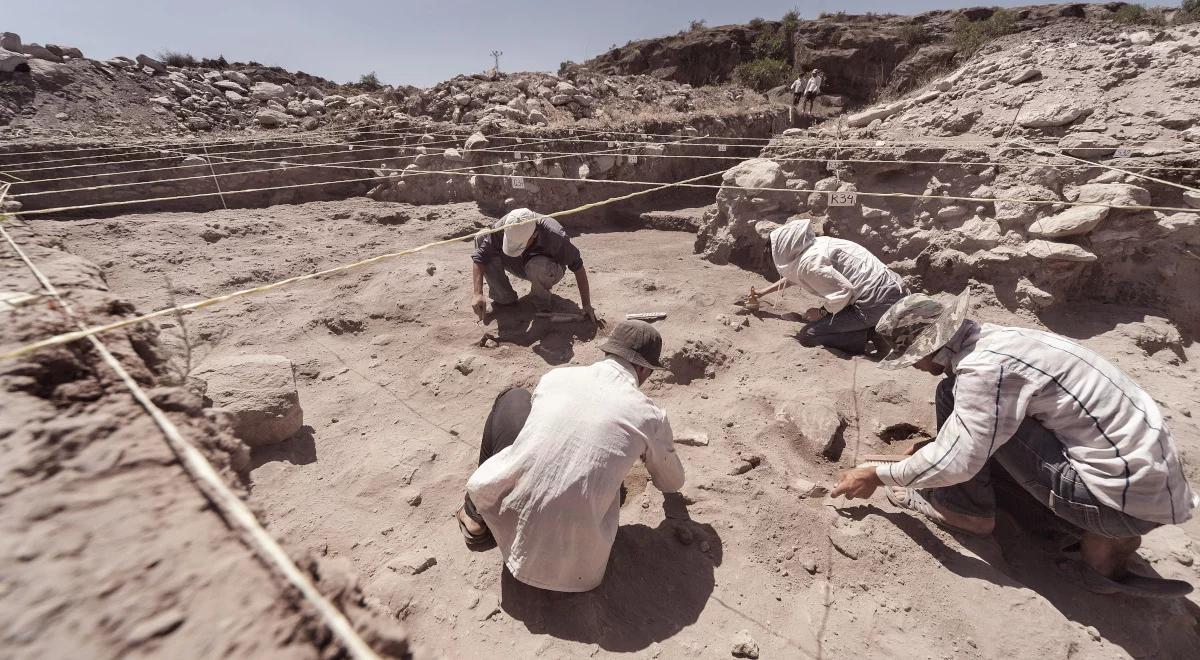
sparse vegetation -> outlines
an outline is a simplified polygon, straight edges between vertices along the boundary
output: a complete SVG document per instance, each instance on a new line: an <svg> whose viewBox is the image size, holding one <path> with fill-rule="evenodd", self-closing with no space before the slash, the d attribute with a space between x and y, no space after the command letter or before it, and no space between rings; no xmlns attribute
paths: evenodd
<svg viewBox="0 0 1200 660"><path fill-rule="evenodd" d="M766 22L763 18L759 17L755 17L748 22L749 26L753 29L760 29L764 26Z"/></svg>
<svg viewBox="0 0 1200 660"><path fill-rule="evenodd" d="M706 19L697 19L690 21L689 26L689 31L697 31L702 30L706 28Z"/></svg>
<svg viewBox="0 0 1200 660"><path fill-rule="evenodd" d="M197 65L197 61L195 57L188 53L183 53L170 50L164 50L157 53L157 59L170 66L183 67L192 67Z"/></svg>
<svg viewBox="0 0 1200 660"><path fill-rule="evenodd" d="M929 42L929 36L924 27L921 23L911 23L901 27L898 31L899 38L906 44L911 47L915 47L923 44Z"/></svg>
<svg viewBox="0 0 1200 660"><path fill-rule="evenodd" d="M764 92L770 89L787 83L793 69L785 60L774 58L760 58L755 60L741 64L734 70L734 76L737 81L745 86L760 92Z"/></svg>
<svg viewBox="0 0 1200 660"><path fill-rule="evenodd" d="M1165 25L1166 21L1165 16L1163 11L1159 9L1148 9L1144 6L1139 4L1128 4L1120 8L1113 17L1113 21L1120 24L1134 25L1138 24L1159 25Z"/></svg>
<svg viewBox="0 0 1200 660"><path fill-rule="evenodd" d="M369 90L376 90L382 87L382 85L378 77L374 71L365 74L359 77L358 86L359 86Z"/></svg>
<svg viewBox="0 0 1200 660"><path fill-rule="evenodd" d="M965 18L960 18L955 24L951 39L955 46L961 51L967 54L974 53L987 43L1001 36L1013 33L1017 30L1017 17L1013 12L999 8L989 18L978 21L971 21Z"/></svg>

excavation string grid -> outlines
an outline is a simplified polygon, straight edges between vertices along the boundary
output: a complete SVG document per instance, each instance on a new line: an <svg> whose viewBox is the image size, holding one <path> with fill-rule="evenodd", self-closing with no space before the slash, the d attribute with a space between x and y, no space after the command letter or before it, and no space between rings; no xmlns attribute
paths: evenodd
<svg viewBox="0 0 1200 660"><path fill-rule="evenodd" d="M205 308L239 298L264 293L280 287L358 268L499 231L493 227L472 233L366 259L195 302L163 309L109 324L53 336L0 354L0 359L11 359L40 350L171 314ZM966 201L993 203L998 201L1036 205L1099 206L1117 210L1147 210L1169 212L1193 212L1193 209L1157 206L1075 202L1056 200L975 197L862 191L854 191L854 197L843 196L833 201L843 205L857 203L857 196ZM552 217L564 217L672 187L720 189L722 185L697 183L702 180L722 175L726 170L719 170L685 180L663 184L658 182L580 179L560 177L523 176L519 179L644 186L650 188L548 214ZM219 193L199 193L193 194L123 202L115 202L29 211L21 215L35 215L74 210L197 197L210 197ZM273 187L229 192L228 195L359 181L376 181L380 176L357 179ZM831 192L809 189L738 187L740 191L804 194L819 193L832 196ZM424 174L494 177L512 179L513 175L446 171L420 171Z"/></svg>
<svg viewBox="0 0 1200 660"><path fill-rule="evenodd" d="M229 487L199 450L185 438L178 428L153 401L99 338L90 335L89 340L99 356L114 372L158 427L169 447L203 495L273 573L282 577L297 590L350 656L359 660L374 660L378 657L339 610L319 592L313 583L295 564L274 538L266 531L243 501ZM81 329L85 327L72 308L47 277L18 245L4 226L0 223L0 235L31 272L46 294L52 298L69 321ZM0 203L6 197L6 186L0 189Z"/></svg>

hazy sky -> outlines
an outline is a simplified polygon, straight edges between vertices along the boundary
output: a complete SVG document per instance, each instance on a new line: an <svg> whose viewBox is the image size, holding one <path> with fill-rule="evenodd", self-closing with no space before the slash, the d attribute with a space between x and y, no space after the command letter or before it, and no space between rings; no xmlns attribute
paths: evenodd
<svg viewBox="0 0 1200 660"><path fill-rule="evenodd" d="M490 50L502 50L501 69L555 71L562 60L581 61L630 40L678 32L696 18L713 25L745 22L754 17L777 18L793 7L808 19L823 11L918 13L925 10L985 4L967 1L907 0L856 2L773 0L541 0L191 0L1 0L0 31L15 31L26 41L80 47L88 57L103 59L117 55L155 54L167 48L201 57L223 55L231 61L256 61L346 82L372 70L386 83L428 86L461 73L479 72L491 66ZM1000 0L999 5L1035 4Z"/></svg>

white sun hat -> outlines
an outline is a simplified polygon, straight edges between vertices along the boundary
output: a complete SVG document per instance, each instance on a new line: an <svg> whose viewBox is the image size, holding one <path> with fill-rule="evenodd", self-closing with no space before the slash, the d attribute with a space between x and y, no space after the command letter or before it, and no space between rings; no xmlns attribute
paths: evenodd
<svg viewBox="0 0 1200 660"><path fill-rule="evenodd" d="M518 257L523 253L529 240L533 235L536 229L536 220L545 217L524 207L511 211L502 218L501 222L505 227L503 234L502 249L503 253L510 257Z"/></svg>

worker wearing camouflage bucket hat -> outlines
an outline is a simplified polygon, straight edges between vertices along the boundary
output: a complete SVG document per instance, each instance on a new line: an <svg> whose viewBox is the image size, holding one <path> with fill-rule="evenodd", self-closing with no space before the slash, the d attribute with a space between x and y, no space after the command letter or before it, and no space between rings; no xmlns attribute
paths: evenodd
<svg viewBox="0 0 1200 660"><path fill-rule="evenodd" d="M936 391L937 437L913 446L906 455L843 472L831 494L867 498L880 486L888 486L887 497L896 506L921 514L938 524L974 535L987 536L994 531L997 502L994 484L1004 482L1017 496L1018 506L1051 511L1079 551L1060 558L1059 567L1091 591L1150 597L1177 597L1192 591L1188 583L1133 574L1128 568L1144 534L1162 525L1186 523L1199 503L1183 473L1180 455L1153 397L1104 357L1064 337L1049 332L975 322L967 319L969 292L965 290L947 303L919 293L904 297L883 315L875 330L891 343L891 353L878 365L885 369L915 368L937 375L945 374Z"/></svg>

